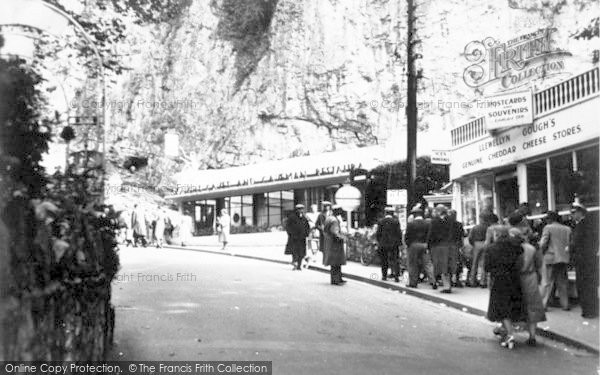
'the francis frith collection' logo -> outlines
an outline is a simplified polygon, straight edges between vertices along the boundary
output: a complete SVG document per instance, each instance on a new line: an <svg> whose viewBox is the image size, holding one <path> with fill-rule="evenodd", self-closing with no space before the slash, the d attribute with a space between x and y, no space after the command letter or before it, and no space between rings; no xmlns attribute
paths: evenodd
<svg viewBox="0 0 600 375"><path fill-rule="evenodd" d="M486 38L480 41L473 41L466 45L464 51L465 58L472 64L465 69L463 75L464 82L470 87L478 88L495 83L499 83L499 92L520 87L534 79L547 77L561 72L566 68L562 57L571 55L569 52L556 48L551 35L558 29L552 28L545 28L513 39L502 43L491 37Z"/></svg>

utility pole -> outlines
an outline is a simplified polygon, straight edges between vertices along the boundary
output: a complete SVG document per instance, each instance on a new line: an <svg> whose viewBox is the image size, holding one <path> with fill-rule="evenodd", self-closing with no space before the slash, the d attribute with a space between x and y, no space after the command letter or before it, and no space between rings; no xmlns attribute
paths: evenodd
<svg viewBox="0 0 600 375"><path fill-rule="evenodd" d="M415 27L416 19L415 13L416 7L414 2L417 0L407 0L407 17L408 21L407 50L407 105L406 109L407 123L407 160L406 165L407 171L407 209L410 210L416 202L415 191L416 170L417 126L417 84L418 78L415 67L417 56L414 50L415 46L421 41L417 39Z"/></svg>

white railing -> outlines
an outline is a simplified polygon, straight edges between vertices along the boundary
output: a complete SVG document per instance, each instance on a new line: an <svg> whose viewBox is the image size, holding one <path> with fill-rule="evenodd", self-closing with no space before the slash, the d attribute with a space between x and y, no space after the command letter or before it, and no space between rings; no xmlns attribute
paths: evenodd
<svg viewBox="0 0 600 375"><path fill-rule="evenodd" d="M534 119L561 108L567 106L580 102L586 99L590 96L598 94L600 90L599 68L595 68L570 78L562 82L533 94L533 107ZM456 128L451 131L451 138L452 146L455 147L485 136L486 132L484 118L480 117Z"/></svg>

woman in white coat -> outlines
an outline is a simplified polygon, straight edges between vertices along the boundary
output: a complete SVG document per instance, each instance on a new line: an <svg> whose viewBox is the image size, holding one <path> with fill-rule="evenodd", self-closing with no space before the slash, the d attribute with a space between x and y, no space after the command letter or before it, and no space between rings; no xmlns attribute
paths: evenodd
<svg viewBox="0 0 600 375"><path fill-rule="evenodd" d="M226 209L222 209L220 214L217 218L217 230L219 237L219 242L222 242L223 244L222 250L225 250L228 240L230 234L231 222L230 216L228 214Z"/></svg>

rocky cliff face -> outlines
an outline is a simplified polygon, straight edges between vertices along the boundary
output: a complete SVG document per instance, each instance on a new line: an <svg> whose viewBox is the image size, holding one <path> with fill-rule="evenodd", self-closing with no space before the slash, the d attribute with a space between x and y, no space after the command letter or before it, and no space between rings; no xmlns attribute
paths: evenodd
<svg viewBox="0 0 600 375"><path fill-rule="evenodd" d="M165 183L164 175L182 168L214 168L251 163L260 160L316 153L339 148L378 144L400 139L405 125L406 4L402 1L380 0L343 1L339 0L250 0L243 2L228 0L192 1L179 18L157 26L132 28L128 43L120 47L131 70L117 80L111 89L111 99L122 103L121 107L112 109L110 141L119 156L131 154L161 155L165 131L178 133L185 164L169 161L158 156L150 159L145 178L157 184ZM431 148L445 147L447 143L441 131L469 118L474 113L463 105L488 92L467 87L462 74L469 63L465 57L465 47L469 42L490 37L503 42L542 28L555 27L555 44L574 55L566 58L562 78L592 66L592 41L575 38L576 33L588 25L598 10L598 1L541 1L531 0L487 1L446 0L418 1L418 35L421 40L419 67L422 71L419 96L421 131L428 135L421 144ZM535 84L541 86L562 76L552 76Z"/></svg>

